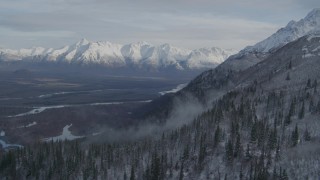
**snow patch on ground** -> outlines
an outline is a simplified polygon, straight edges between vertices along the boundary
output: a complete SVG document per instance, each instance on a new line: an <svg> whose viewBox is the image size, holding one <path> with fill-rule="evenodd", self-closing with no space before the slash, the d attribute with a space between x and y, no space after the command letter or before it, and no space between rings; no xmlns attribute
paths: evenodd
<svg viewBox="0 0 320 180"><path fill-rule="evenodd" d="M34 114L38 114L48 109L55 109L59 108L68 107L68 105L58 105L56 106L39 107L34 107L36 108L28 112L15 115L11 116L6 116L10 118L13 117L18 117L30 115Z"/></svg>
<svg viewBox="0 0 320 180"><path fill-rule="evenodd" d="M31 127L37 125L37 122L34 121L34 122L28 124L24 126L20 126L17 128L26 128Z"/></svg>
<svg viewBox="0 0 320 180"><path fill-rule="evenodd" d="M3 149L9 148L12 147L16 147L21 148L24 146L17 144L8 144L4 141L0 139L0 144Z"/></svg>
<svg viewBox="0 0 320 180"><path fill-rule="evenodd" d="M5 136L5 131L2 130L0 133L1 138L2 137Z"/></svg>
<svg viewBox="0 0 320 180"><path fill-rule="evenodd" d="M92 133L92 136L96 136L102 134L104 132L102 131L100 132L98 132Z"/></svg>
<svg viewBox="0 0 320 180"><path fill-rule="evenodd" d="M319 38L320 36L320 35L310 34L312 35L308 35L310 36L306 39L309 41L310 41L314 38Z"/></svg>
<svg viewBox="0 0 320 180"><path fill-rule="evenodd" d="M316 55L309 53L304 55L303 54L303 58L307 58L314 57Z"/></svg>
<svg viewBox="0 0 320 180"><path fill-rule="evenodd" d="M315 52L320 50L320 46L312 50L312 52Z"/></svg>
<svg viewBox="0 0 320 180"><path fill-rule="evenodd" d="M31 123L26 126L27 127L29 127L37 125L37 121L36 123L35 121Z"/></svg>
<svg viewBox="0 0 320 180"><path fill-rule="evenodd" d="M85 137L86 136L77 136L73 135L69 129L72 125L71 123L70 125L66 125L63 129L63 131L61 135L53 137L51 137L43 139L45 141L55 141L53 142L60 141L69 140L73 140Z"/></svg>
<svg viewBox="0 0 320 180"><path fill-rule="evenodd" d="M302 51L304 51L308 52L308 49L305 45L302 49Z"/></svg>
<svg viewBox="0 0 320 180"><path fill-rule="evenodd" d="M308 58L317 56L317 51L319 51L320 50L320 46L315 48L316 49L311 50L311 52L309 52L309 50L305 45L302 49L302 50L304 54L303 56L302 54L302 58Z"/></svg>
<svg viewBox="0 0 320 180"><path fill-rule="evenodd" d="M188 83L183 83L185 84L179 84L176 88L166 91L159 92L160 95L164 95L170 93L175 93L179 91L188 85L186 84Z"/></svg>

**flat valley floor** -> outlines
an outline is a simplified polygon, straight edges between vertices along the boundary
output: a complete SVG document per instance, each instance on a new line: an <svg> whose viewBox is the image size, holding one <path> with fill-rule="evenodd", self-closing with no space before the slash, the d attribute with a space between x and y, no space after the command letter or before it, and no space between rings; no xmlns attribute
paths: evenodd
<svg viewBox="0 0 320 180"><path fill-rule="evenodd" d="M164 93L171 90L182 84L186 83L189 80L172 80L164 78L154 77L146 77L98 75L90 76L83 74L71 74L65 73L57 74L53 74L42 72L36 72L23 69L12 71L0 71L0 139L5 143L23 144L40 141L61 135L64 128L68 125L68 129L74 136L81 137L88 137L101 133L101 127L122 128L139 123L140 119L135 116L132 112Z"/></svg>

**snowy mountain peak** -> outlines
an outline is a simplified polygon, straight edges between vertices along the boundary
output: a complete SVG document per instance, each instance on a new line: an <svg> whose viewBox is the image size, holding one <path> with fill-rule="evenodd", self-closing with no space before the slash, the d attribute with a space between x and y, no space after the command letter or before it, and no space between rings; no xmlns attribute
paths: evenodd
<svg viewBox="0 0 320 180"><path fill-rule="evenodd" d="M81 46L86 45L90 43L87 39L83 38L75 44L77 45L75 46Z"/></svg>
<svg viewBox="0 0 320 180"><path fill-rule="evenodd" d="M287 25L286 27L290 27L294 25L296 22L295 20L291 20Z"/></svg>
<svg viewBox="0 0 320 180"><path fill-rule="evenodd" d="M140 42L132 43L133 44L139 46L151 46L153 45L145 41L138 41Z"/></svg>
<svg viewBox="0 0 320 180"><path fill-rule="evenodd" d="M314 33L320 31L320 8L317 8L308 13L306 17L296 22L297 21L290 21L287 25L286 27L280 29L275 33L266 39L258 43L253 46L249 46L240 52L240 56L242 54L252 53L250 52L256 52L267 53L275 49L277 49L283 46L288 43L293 41L303 36Z"/></svg>
<svg viewBox="0 0 320 180"><path fill-rule="evenodd" d="M162 44L161 43L160 47L165 48L170 48L172 46L170 44L166 43Z"/></svg>
<svg viewBox="0 0 320 180"><path fill-rule="evenodd" d="M310 12L308 14L305 19L319 18L320 16L320 8L316 8L314 9Z"/></svg>

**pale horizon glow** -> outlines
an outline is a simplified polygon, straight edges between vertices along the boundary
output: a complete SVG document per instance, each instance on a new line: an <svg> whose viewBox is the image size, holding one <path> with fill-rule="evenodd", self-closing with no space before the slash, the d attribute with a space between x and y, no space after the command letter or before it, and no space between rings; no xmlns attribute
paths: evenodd
<svg viewBox="0 0 320 180"><path fill-rule="evenodd" d="M2 0L0 10L0 48L27 48L39 46L47 48L51 47L56 48L75 43L83 38L93 41L107 41L117 44L126 44L134 42L144 41L156 45L167 43L181 48L194 49L205 47L216 47L239 50L249 45L253 45L269 36L292 20L298 21L314 8L320 7L318 0L285 0L281 1L271 0L267 1L259 0L246 0L242 1L222 0L164 0L160 1L152 0L94 0L90 1L80 0Z"/></svg>

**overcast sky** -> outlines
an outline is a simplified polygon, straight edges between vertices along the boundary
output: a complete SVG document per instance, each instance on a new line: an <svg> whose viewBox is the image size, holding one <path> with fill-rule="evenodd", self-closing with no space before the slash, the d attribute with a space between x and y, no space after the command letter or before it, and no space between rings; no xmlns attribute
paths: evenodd
<svg viewBox="0 0 320 180"><path fill-rule="evenodd" d="M203 47L214 47L230 48L238 50L264 39L281 27L285 26L290 20L299 20L315 7L320 7L320 0L0 0L0 47L9 48L17 48L37 46L50 47L60 47L64 45L74 43L82 38L86 38L91 41L108 41L123 44L140 41L146 41L153 44L169 43L175 46L192 49Z"/></svg>

